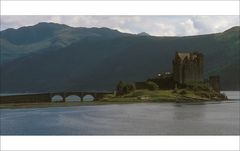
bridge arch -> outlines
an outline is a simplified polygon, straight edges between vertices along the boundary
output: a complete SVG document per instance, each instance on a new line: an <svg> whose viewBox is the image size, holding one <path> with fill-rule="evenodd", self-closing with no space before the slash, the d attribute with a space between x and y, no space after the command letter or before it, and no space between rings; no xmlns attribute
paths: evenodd
<svg viewBox="0 0 240 151"><path fill-rule="evenodd" d="M94 101L96 99L94 95L92 94L85 94L82 99L82 101L87 101L85 102L90 101Z"/></svg>
<svg viewBox="0 0 240 151"><path fill-rule="evenodd" d="M72 94L73 95L69 95L65 97L65 101L68 102L77 102L82 100L80 96Z"/></svg>
<svg viewBox="0 0 240 151"><path fill-rule="evenodd" d="M63 96L57 94L51 97L51 102L60 102L64 101L64 100Z"/></svg>

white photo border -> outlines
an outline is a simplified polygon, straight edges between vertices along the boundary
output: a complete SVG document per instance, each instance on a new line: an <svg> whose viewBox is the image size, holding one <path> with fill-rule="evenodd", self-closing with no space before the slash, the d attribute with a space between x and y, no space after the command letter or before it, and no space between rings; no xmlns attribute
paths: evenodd
<svg viewBox="0 0 240 151"><path fill-rule="evenodd" d="M33 150L217 150L221 151L226 150L239 150L239 136L1 136L0 141L1 150L26 150L24 151ZM1 0L1 15L239 15L239 1L215 1L217 0L209 1L149 1L72 1L12 1Z"/></svg>
<svg viewBox="0 0 240 151"><path fill-rule="evenodd" d="M239 15L239 1L176 1L6 1L2 0L1 3L1 15Z"/></svg>

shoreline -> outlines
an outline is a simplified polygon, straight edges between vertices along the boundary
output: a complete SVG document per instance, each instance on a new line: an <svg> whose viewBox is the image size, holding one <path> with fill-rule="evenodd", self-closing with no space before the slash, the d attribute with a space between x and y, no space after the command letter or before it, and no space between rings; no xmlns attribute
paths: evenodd
<svg viewBox="0 0 240 151"><path fill-rule="evenodd" d="M80 106L91 106L102 105L121 104L144 103L195 103L214 102L231 101L226 97L222 97L221 94L205 91L200 91L197 93L191 90L190 90L183 89L176 92L172 90L158 90L154 91L144 90L136 90L130 93L124 95L118 96L112 94L108 94L103 97L103 98L99 100L89 101L74 101L60 102L56 101L56 102L49 100L50 101L43 100L45 101L41 101L41 98L34 98L37 99L33 102L18 102L18 97L14 98L15 101L13 102L4 103L0 103L0 109L7 109L30 108L40 108L57 107ZM185 92L184 94L180 93L184 91Z"/></svg>
<svg viewBox="0 0 240 151"><path fill-rule="evenodd" d="M223 100L219 101L213 100L199 100L191 101L187 100L179 101L166 100L156 101L123 101L119 102L115 101L100 101L78 102L49 102L31 103L16 103L0 104L0 110L3 109L28 109L45 108L62 107L66 107L85 106L91 106L110 105L115 105L132 104L151 103L156 103L160 104L163 103L167 103L182 104L180 103L189 104L208 103L225 103L223 102L231 103L238 99L229 99L227 100Z"/></svg>

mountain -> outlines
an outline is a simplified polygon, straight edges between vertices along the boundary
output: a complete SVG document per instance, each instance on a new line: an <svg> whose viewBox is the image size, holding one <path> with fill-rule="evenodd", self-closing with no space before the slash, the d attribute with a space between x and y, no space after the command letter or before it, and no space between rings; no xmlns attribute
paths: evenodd
<svg viewBox="0 0 240 151"><path fill-rule="evenodd" d="M1 38L5 43L3 49L2 58L9 58L1 64L1 92L37 92L44 91L83 90L113 90L118 80L133 81L140 81L156 75L157 73L172 70L172 60L176 51L183 51L187 52L198 51L204 54L205 64L204 63L205 76L220 74L222 89L227 90L239 90L239 79L240 75L239 70L239 46L240 42L239 31L240 27L234 27L224 32L220 33L204 35L180 37L168 37L140 36L133 34L128 34L105 28L75 28L57 24L41 23L47 26L57 26L56 28L51 27L51 34L30 42L23 40L17 40L6 34L10 30L1 31ZM32 47L41 47L41 49L35 48L33 52L31 48L27 49L29 45L35 45ZM9 45L13 45L14 51L4 48ZM27 39L27 35L32 36L28 33L23 32L21 36ZM39 24L34 26L24 28L33 30L35 26L38 29ZM54 46L53 39L58 44ZM10 34L20 34L18 32Z"/></svg>
<svg viewBox="0 0 240 151"><path fill-rule="evenodd" d="M141 33L136 34L139 36L151 36L149 34L145 32L141 32Z"/></svg>
<svg viewBox="0 0 240 151"><path fill-rule="evenodd" d="M31 53L35 53L47 49L54 49L63 48L72 44L73 43L86 38L93 38L91 39L98 38L111 38L124 35L124 34L119 32L115 30L111 30L107 28L82 28L84 27L75 28L65 25L53 23L38 23L37 25L25 27L22 27L18 29L8 29L1 32L0 45L2 49L1 52L1 56L3 56L1 59L1 63L3 63L22 57Z"/></svg>

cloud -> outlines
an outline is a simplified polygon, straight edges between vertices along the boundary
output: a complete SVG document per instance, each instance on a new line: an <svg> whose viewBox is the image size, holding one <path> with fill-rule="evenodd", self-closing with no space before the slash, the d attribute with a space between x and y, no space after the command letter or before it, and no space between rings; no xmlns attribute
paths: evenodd
<svg viewBox="0 0 240 151"><path fill-rule="evenodd" d="M154 25L153 23L153 27L150 33L150 34L154 35L165 36L176 36L176 30L174 26L170 24L159 23L155 23Z"/></svg>
<svg viewBox="0 0 240 151"><path fill-rule="evenodd" d="M221 32L230 28L234 26L239 26L239 20L238 16L66 16L61 16L1 16L1 30L9 28L18 28L24 26L30 26L36 24L40 22L52 22L64 24L75 27L106 27L119 30L119 31L124 32L132 33L136 34L142 32L146 32L152 35L161 36L182 36L213 33Z"/></svg>
<svg viewBox="0 0 240 151"><path fill-rule="evenodd" d="M181 33L181 34L188 35L195 35L199 34L199 32L197 28L195 27L194 22L190 19L188 19L180 23L180 29L182 30Z"/></svg>
<svg viewBox="0 0 240 151"><path fill-rule="evenodd" d="M196 16L192 18L192 19L196 27L197 28L198 28L200 32L221 32L224 28L224 30L233 26L239 25L239 17L237 16Z"/></svg>

